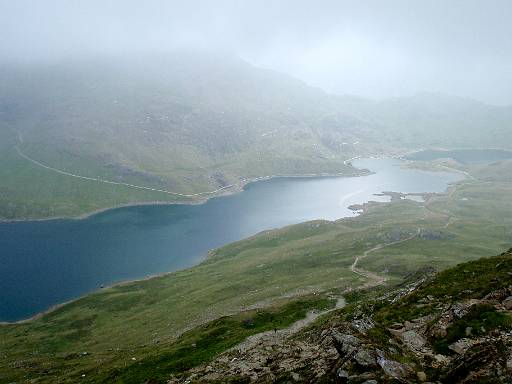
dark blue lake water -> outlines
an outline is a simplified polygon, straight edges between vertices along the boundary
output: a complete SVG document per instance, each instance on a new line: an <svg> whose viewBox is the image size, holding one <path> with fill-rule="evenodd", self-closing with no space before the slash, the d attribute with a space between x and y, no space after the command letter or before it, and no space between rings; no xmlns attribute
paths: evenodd
<svg viewBox="0 0 512 384"><path fill-rule="evenodd" d="M201 205L138 206L110 210L82 220L57 220L37 222L0 223L0 321L12 321L28 317L57 304L120 281L139 278L154 274L190 267L204 259L208 250L265 230L314 219L335 219L355 215L347 207L352 204L375 200L385 201L386 197L377 197L372 194L388 191L409 193L445 191L449 183L462 179L457 173L428 172L402 168L400 159L365 159L354 161L355 166L372 170L375 174L362 177L340 178L281 178L249 184L243 193L212 199Z"/></svg>

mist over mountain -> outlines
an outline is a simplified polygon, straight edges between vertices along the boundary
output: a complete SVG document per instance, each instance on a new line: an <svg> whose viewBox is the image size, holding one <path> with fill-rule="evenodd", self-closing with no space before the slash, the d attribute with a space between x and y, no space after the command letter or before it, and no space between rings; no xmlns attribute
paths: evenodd
<svg viewBox="0 0 512 384"><path fill-rule="evenodd" d="M15 163L23 167L39 165L39 175L45 166L74 175L171 191L177 194L193 194L216 190L249 179L261 176L352 172L344 161L356 156L396 153L428 147L453 148L479 147L510 148L512 141L512 108L491 106L471 100L438 94L419 94L413 97L376 101L355 97L333 95L284 74L256 67L232 55L177 50L175 53L63 61L55 64L4 67L0 74L3 86L0 96L0 117L3 153L12 155L5 159L3 191L6 201L19 192L12 184L23 185L23 173L7 173ZM81 199L68 188L62 192L73 206ZM151 201L151 197L130 197L127 201Z"/></svg>
<svg viewBox="0 0 512 384"><path fill-rule="evenodd" d="M481 0L383 1L320 0L314 3L307 0L216 1L200 0L181 1L151 0L141 3L135 0L84 1L48 0L43 2L28 0L0 0L0 63L32 64L53 63L75 57L82 59L126 55L137 56L171 52L177 49L196 49L201 51L228 52L256 65L286 73L336 94L351 94L378 99L413 95L422 91L447 93L481 100L491 104L512 105L512 94L508 85L512 80L511 3L506 0L493 0L484 4Z"/></svg>

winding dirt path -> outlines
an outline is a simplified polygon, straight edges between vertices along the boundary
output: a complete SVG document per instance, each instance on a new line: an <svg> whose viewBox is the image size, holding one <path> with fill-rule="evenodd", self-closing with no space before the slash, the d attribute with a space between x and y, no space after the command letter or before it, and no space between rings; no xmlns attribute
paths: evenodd
<svg viewBox="0 0 512 384"><path fill-rule="evenodd" d="M286 355L298 349L306 356L312 356L321 365L323 360L319 360L319 355L323 350L317 346L295 341L292 336L312 323L321 316L345 306L345 301L343 297L339 297L334 308L323 311L310 311L305 318L297 321L289 327L284 329L267 331L250 336L240 343L216 356L213 360L194 368L187 373L187 377L170 378L168 384L186 383L194 382L221 382L224 377L244 375L251 378L251 382L256 381L266 371L271 377L272 375L266 361L277 354Z"/></svg>
<svg viewBox="0 0 512 384"><path fill-rule="evenodd" d="M225 190L233 188L241 188L247 183L283 177L290 178L310 177L343 176L348 176L342 173L323 173L301 174L282 174L268 175L251 178L242 178L238 183L230 184L214 190L189 194L174 192L167 190L132 184L128 183L113 181L94 177L90 177L76 174L52 167L36 160L25 154L16 144L14 148L18 155L33 164L43 168L57 173L63 175L80 179L114 185L129 187L154 192L163 193L176 196L188 198L193 198L210 195L215 195ZM23 137L19 136L20 143L23 143Z"/></svg>
<svg viewBox="0 0 512 384"><path fill-rule="evenodd" d="M251 336L247 338L235 346L217 356L215 359L208 363L195 368L191 370L192 377L198 378L201 377L208 381L210 374L217 372L230 372L238 374L243 370L247 375L257 377L264 368L260 367L263 359L272 354L276 347L284 353L290 353L290 348L287 343L293 339L289 338L311 324L321 316L336 310L342 308L347 304L342 296L337 298L336 307L323 311L312 311L307 314L305 318L297 321L287 328L262 332ZM366 257L371 253L386 247L402 243L416 238L420 233L422 229L418 228L416 233L404 239L390 243L384 244L380 244L364 252L362 256L357 256L350 268L352 272L368 279L368 282L359 288L367 288L383 284L386 280L386 278L365 270L357 266L360 260ZM169 381L169 383L175 383L188 382L188 380L183 381L179 379ZM314 354L319 351L313 351ZM254 367L258 367L257 371Z"/></svg>
<svg viewBox="0 0 512 384"><path fill-rule="evenodd" d="M242 354L259 346L264 345L273 345L282 342L314 322L319 317L336 310L343 308L346 304L344 297L338 297L336 304L333 308L323 311L312 311L308 312L305 318L297 321L288 327L283 329L266 331L250 336L240 343L222 354L223 357L230 352L237 351ZM387 279L374 273L357 267L359 261L376 251L384 248L411 240L417 237L422 229L418 228L416 233L404 239L390 243L380 244L364 252L363 256L357 256L350 268L352 272L370 280L359 288L368 288L383 284Z"/></svg>
<svg viewBox="0 0 512 384"><path fill-rule="evenodd" d="M63 175L85 180L99 182L114 185L124 186L128 187L173 195L183 197L197 197L202 195L206 195L215 194L227 189L231 188L236 186L236 184L231 184L215 190L196 193L194 194L185 194L181 193L173 192L166 190L154 188L132 184L128 183L118 182L97 178L84 176L75 174L58 169L44 164L30 157L21 151L18 146L14 146L14 148L20 156L32 163L38 166L57 173Z"/></svg>
<svg viewBox="0 0 512 384"><path fill-rule="evenodd" d="M244 353L251 349L256 347L261 344L270 345L277 343L282 340L286 339L308 326L321 316L336 310L343 308L346 304L344 297L339 297L334 307L330 309L322 311L312 311L308 312L305 318L297 321L288 327L283 329L266 331L250 336L236 346L227 351L237 351Z"/></svg>
<svg viewBox="0 0 512 384"><path fill-rule="evenodd" d="M370 254L374 252L390 246L395 245L409 241L417 237L421 233L421 229L419 227L416 233L404 239L389 243L380 244L366 251L361 255L356 256L354 261L350 268L351 272L352 272L369 280L361 288L370 288L376 286L381 285L387 280L386 277L377 274L363 269L358 266L359 261L365 258Z"/></svg>

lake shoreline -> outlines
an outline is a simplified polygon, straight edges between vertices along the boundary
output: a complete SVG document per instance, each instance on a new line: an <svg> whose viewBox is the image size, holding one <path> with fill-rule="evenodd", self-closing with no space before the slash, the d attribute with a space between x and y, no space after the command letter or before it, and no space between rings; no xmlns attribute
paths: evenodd
<svg viewBox="0 0 512 384"><path fill-rule="evenodd" d="M165 277L174 273L186 270L197 266L208 259L206 258L199 263L193 266L173 271L163 272L146 276L141 278L119 281L110 285L102 286L94 290L67 301L55 304L44 310L36 313L28 318L12 321L0 321L0 327L5 326L24 324L36 320L56 311L65 306L71 304L87 297L98 293L102 291L122 286L146 281L155 279Z"/></svg>
<svg viewBox="0 0 512 384"><path fill-rule="evenodd" d="M41 311L36 313L29 317L10 321L0 321L0 325L10 325L21 324L36 320L69 304L88 296L99 293L104 289L108 289L163 277L197 266L207 260L207 255L213 250L230 243L231 241L224 244L210 248L206 253L205 256L192 265L176 269L164 271L156 273L151 273L137 278L125 280L119 280L94 287L89 291L83 294L69 300L54 304ZM227 191L221 195L230 195L245 191L245 186L251 183L280 178L301 178L305 179L312 178L353 178L372 175L376 173L362 167L363 169L354 168L355 171L350 174L345 173L331 174L324 173L320 174L282 175L274 175L249 179L240 184L236 191ZM187 203L150 202L129 204L125 206L164 205L191 205L202 204L210 199L205 199L202 201ZM355 216L342 216L328 221L349 220ZM303 220L286 225L294 225L305 222L316 221L315 220ZM363 212L357 212L359 216L364 215L366 211L363 206L358 208ZM19 220L26 222L47 221L52 219L43 219L41 220ZM388 155L381 157L373 157L373 159L390 158ZM121 207L119 207L101 210L101 212L113 210ZM412 195L423 195L426 193L408 193ZM348 209L354 211L354 207L349 206ZM441 194L446 193L448 189L444 189ZM83 218L94 216L90 214ZM242 238L249 238L254 235ZM448 183L447 188L451 187ZM391 158L397 158L396 155ZM101 213L97 211L95 214Z"/></svg>
<svg viewBox="0 0 512 384"><path fill-rule="evenodd" d="M152 200L128 203L98 209L75 216L60 216L40 218L30 218L8 219L0 218L0 224L23 222L34 222L64 220L83 220L108 211L123 208L142 206L175 205L201 205L213 198L227 196L243 192L245 187L249 184L260 181L269 180L277 178L293 178L352 177L359 177L373 174L370 171L353 168L361 172L355 172L351 174L343 173L325 173L307 174L273 175L260 176L251 178L243 178L236 184L226 186L221 188L218 192L207 197L191 201L178 201L172 202L156 200ZM371 159L392 158L402 160L410 165L423 162L432 163L433 160L426 161L410 159L409 157L414 154L418 154L427 151L436 151L447 152L454 151L475 150L479 151L492 150L503 151L512 153L512 150L503 148L470 148L430 147L398 151L399 152L370 156L356 156L343 161L343 165L349 165L355 160L366 158ZM461 170L449 167L438 171L444 171L460 173L468 177L467 173ZM207 192L197 194L209 194Z"/></svg>
<svg viewBox="0 0 512 384"><path fill-rule="evenodd" d="M0 326L10 326L28 323L34 321L54 312L65 306L73 303L91 295L98 294L104 290L112 289L119 287L165 277L199 266L204 262L208 260L209 256L214 249L210 249L204 258L196 264L188 267L179 269L152 274L143 277L115 282L109 285L100 286L95 289L77 297L60 303L55 304L44 310L36 313L30 317L12 321L0 321ZM368 201L357 206L350 206L347 208L355 212L357 209L357 216L363 216L368 213L368 208L376 204L388 204L394 200L390 198L390 201L379 202L373 201ZM412 195L419 195L424 197L426 202L434 195L440 194L443 195L449 193L450 189L459 182L463 182L464 180L448 185L446 190L440 193L432 193L428 192L422 193L409 193ZM324 220L330 222L336 222L346 220L353 220L353 215L332 220ZM310 222L315 222L317 219L303 222L291 224L289 226ZM267 230L263 230L243 239L247 239ZM329 178L334 176L325 176Z"/></svg>
<svg viewBox="0 0 512 384"><path fill-rule="evenodd" d="M201 205L207 202L211 199L221 197L234 195L243 192L246 186L252 183L282 178L328 178L361 177L371 175L373 172L366 170L361 170L354 168L360 172L346 173L330 173L275 175L260 176L252 178L243 179L238 183L227 187L222 191L211 196L193 201L180 201L172 202L155 200L153 201L144 201L120 204L115 206L97 209L93 211L84 213L76 216L59 216L43 218L32 218L4 219L0 218L0 224L38 222L65 220L70 220L74 221L85 220L99 214L118 209L141 206L178 205ZM347 164L348 163L359 158L359 157L346 160ZM383 158L387 158L391 156L383 156Z"/></svg>

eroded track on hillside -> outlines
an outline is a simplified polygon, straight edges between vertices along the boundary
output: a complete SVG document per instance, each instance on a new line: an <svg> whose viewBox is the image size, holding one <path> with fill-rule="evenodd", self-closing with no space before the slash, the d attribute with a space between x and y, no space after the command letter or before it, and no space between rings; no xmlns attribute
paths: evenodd
<svg viewBox="0 0 512 384"><path fill-rule="evenodd" d="M418 228L415 234L403 239L389 243L379 244L372 248L364 252L363 255L357 255L355 258L353 263L350 267L351 272L352 272L369 280L361 288L369 288L384 284L387 279L385 276L382 276L370 271L358 267L359 262L370 254L377 251L388 247L406 242L411 240L417 237L421 232L421 228Z"/></svg>

